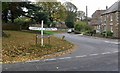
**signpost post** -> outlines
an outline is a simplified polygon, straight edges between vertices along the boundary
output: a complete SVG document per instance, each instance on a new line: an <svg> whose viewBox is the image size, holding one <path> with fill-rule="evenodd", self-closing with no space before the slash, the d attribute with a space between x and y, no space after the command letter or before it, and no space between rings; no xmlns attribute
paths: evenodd
<svg viewBox="0 0 120 73"><path fill-rule="evenodd" d="M41 45L42 47L44 42L43 39L43 21L42 19L41 26Z"/></svg>

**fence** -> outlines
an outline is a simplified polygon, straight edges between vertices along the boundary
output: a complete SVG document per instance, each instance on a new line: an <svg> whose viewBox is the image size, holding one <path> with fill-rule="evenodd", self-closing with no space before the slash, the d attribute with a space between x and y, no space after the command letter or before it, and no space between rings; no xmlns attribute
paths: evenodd
<svg viewBox="0 0 120 73"><path fill-rule="evenodd" d="M42 37L41 35L37 34L36 35L36 45L40 45L41 43L41 38L43 38L45 46L46 44L49 45L50 45L50 35L45 35ZM46 40L46 38L47 38L47 39Z"/></svg>

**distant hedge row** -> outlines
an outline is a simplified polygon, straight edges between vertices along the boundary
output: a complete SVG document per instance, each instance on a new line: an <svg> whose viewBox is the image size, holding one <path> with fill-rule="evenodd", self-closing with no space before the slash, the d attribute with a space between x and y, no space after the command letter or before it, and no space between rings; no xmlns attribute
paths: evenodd
<svg viewBox="0 0 120 73"><path fill-rule="evenodd" d="M14 24L2 24L2 30L20 30L20 25Z"/></svg>

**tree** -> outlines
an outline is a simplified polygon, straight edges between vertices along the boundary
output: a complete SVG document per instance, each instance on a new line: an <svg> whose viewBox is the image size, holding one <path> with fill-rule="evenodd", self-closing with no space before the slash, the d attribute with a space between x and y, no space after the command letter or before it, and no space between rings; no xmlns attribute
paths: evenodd
<svg viewBox="0 0 120 73"><path fill-rule="evenodd" d="M57 2L57 0L36 0L34 1L41 2Z"/></svg>
<svg viewBox="0 0 120 73"><path fill-rule="evenodd" d="M6 16L8 16L9 4L6 2L2 2L2 18L7 24L8 20L8 17Z"/></svg>
<svg viewBox="0 0 120 73"><path fill-rule="evenodd" d="M82 19L80 20L82 21L85 17L85 12L81 11L77 11L77 13L76 13L78 18Z"/></svg>
<svg viewBox="0 0 120 73"><path fill-rule="evenodd" d="M69 28L73 28L74 26L75 19L76 17L77 7L73 4L70 2L65 2L64 5L66 9L67 15L65 22L66 26Z"/></svg>
<svg viewBox="0 0 120 73"><path fill-rule="evenodd" d="M93 30L92 26L86 24L86 22L82 21L77 21L75 24L75 31L80 32L78 33L88 34L92 34L90 33L94 31Z"/></svg>
<svg viewBox="0 0 120 73"><path fill-rule="evenodd" d="M6 24L8 20L11 20L12 23L14 23L14 20L20 17L26 16L25 17L31 18L31 20L36 21L37 24L39 22L40 24L42 19L43 20L45 21L43 22L49 26L50 26L50 23L54 21L64 21L66 16L65 11L64 5L63 7L60 2L40 2L36 3L26 2L4 2L2 5L3 8L2 13L2 19L5 20Z"/></svg>
<svg viewBox="0 0 120 73"><path fill-rule="evenodd" d="M24 6L29 4L26 2L2 2L2 19L5 20L6 24L8 20L11 20L12 23L14 23L14 19L18 18L19 17L26 12L23 11L23 8L26 7Z"/></svg>
<svg viewBox="0 0 120 73"><path fill-rule="evenodd" d="M66 15L65 11L66 13L65 8L60 2L39 2L37 3L36 4L36 5L43 8L43 11L41 12L44 12L48 14L49 20L52 24L53 22L54 21L64 21L66 17ZM49 25L50 27L50 24Z"/></svg>
<svg viewBox="0 0 120 73"><path fill-rule="evenodd" d="M10 14L9 12L10 16L11 22L14 23L14 19L20 16L21 12L20 10L20 6L18 2L11 2L10 1L9 6Z"/></svg>

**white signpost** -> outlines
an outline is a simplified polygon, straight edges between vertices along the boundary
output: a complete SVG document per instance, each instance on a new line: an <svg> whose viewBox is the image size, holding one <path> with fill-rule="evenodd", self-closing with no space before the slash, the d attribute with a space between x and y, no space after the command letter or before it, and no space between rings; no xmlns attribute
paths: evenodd
<svg viewBox="0 0 120 73"><path fill-rule="evenodd" d="M43 21L42 19L41 28L41 45L42 47L44 42L43 39Z"/></svg>

